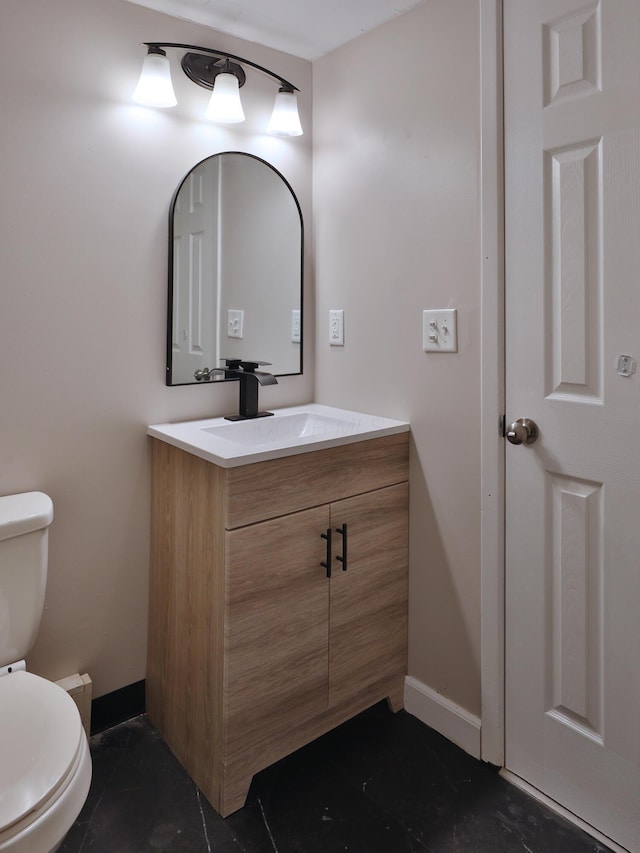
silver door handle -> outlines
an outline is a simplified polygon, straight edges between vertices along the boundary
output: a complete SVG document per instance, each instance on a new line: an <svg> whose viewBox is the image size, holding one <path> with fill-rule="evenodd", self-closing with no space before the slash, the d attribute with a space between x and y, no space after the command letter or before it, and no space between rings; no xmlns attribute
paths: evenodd
<svg viewBox="0 0 640 853"><path fill-rule="evenodd" d="M539 433L538 427L534 421L528 418L519 418L508 426L506 432L506 437L509 442L515 445L528 445L532 444L537 440Z"/></svg>

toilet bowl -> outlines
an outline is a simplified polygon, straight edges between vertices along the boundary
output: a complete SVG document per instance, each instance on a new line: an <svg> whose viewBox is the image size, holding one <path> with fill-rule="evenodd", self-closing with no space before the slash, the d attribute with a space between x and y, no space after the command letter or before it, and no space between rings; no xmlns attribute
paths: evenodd
<svg viewBox="0 0 640 853"><path fill-rule="evenodd" d="M76 705L66 692L57 685L28 672L19 671L0 678L0 731L2 735L2 759L0 763L0 852L5 853L50 853L58 848L85 802L91 779L91 762L86 737Z"/></svg>
<svg viewBox="0 0 640 853"><path fill-rule="evenodd" d="M56 684L27 671L23 660L15 659L29 650L36 636L42 612L47 561L47 529L53 518L52 502L45 494L37 493L0 497L0 609L4 618L0 625L0 668L0 704L0 853L52 853L57 850L85 802L91 781L91 761L87 740L77 707L66 691Z"/></svg>

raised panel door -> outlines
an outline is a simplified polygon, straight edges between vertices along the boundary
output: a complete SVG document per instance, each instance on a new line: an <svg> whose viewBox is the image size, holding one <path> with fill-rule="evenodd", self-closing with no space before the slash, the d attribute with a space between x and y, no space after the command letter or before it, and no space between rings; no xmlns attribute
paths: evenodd
<svg viewBox="0 0 640 853"><path fill-rule="evenodd" d="M328 665L329 583L320 562L324 557L324 545L319 534L328 527L329 512L327 507L319 507L226 532L224 715L226 728L224 753L227 757L255 750L256 745L264 745L327 709Z"/></svg>
<svg viewBox="0 0 640 853"><path fill-rule="evenodd" d="M220 362L217 321L217 304L218 284L217 280L218 252L217 237L213 216L213 206L210 202L218 193L218 174L202 165L189 174L186 185L188 192L181 192L176 203L172 252L173 262L173 281L184 283L181 287L174 287L173 294L171 339L172 357L172 384L195 382L194 374L198 369L218 367Z"/></svg>
<svg viewBox="0 0 640 853"><path fill-rule="evenodd" d="M640 260L640 10L637 0L509 0L505 5L506 297L506 376L507 422L526 416L539 424L540 436L531 447L506 445L506 767L628 850L640 852L640 704L639 533L640 456L637 451L640 411L639 377L624 366L640 359L640 300L637 280Z"/></svg>
<svg viewBox="0 0 640 853"><path fill-rule="evenodd" d="M388 682L395 674L403 678L406 671L407 620L408 521L408 483L403 483L331 504L331 524L333 532L334 554L331 579L329 657L329 705L333 706L354 696L377 682ZM336 531L347 524L346 572L338 558L344 556L344 535Z"/></svg>

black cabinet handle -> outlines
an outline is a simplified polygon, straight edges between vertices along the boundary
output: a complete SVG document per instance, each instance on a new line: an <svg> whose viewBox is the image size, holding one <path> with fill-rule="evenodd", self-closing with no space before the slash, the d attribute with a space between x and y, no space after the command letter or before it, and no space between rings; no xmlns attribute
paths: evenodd
<svg viewBox="0 0 640 853"><path fill-rule="evenodd" d="M331 528L327 528L326 533L320 534L321 538L325 539L327 543L326 552L326 562L322 561L320 565L326 568L326 574L327 578L331 578L331 569L332 547L332 532Z"/></svg>
<svg viewBox="0 0 640 853"><path fill-rule="evenodd" d="M342 535L342 555L338 555L336 558L342 565L342 570L346 572L348 567L347 562L347 524L344 522L340 528L336 528L336 532Z"/></svg>

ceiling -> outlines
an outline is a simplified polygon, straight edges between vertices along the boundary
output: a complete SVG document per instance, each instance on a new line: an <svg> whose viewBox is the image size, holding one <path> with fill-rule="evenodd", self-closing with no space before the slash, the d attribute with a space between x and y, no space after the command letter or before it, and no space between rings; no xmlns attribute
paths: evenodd
<svg viewBox="0 0 640 853"><path fill-rule="evenodd" d="M222 32L267 46L309 60L313 60L416 5L421 0L266 0L171 0L128 0L135 3L167 14L211 27Z"/></svg>

